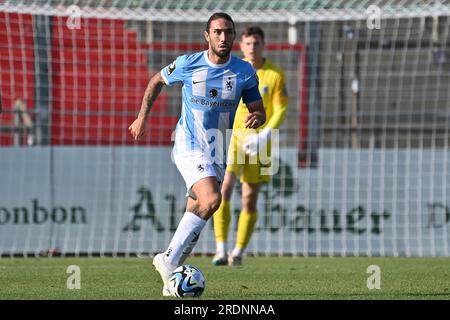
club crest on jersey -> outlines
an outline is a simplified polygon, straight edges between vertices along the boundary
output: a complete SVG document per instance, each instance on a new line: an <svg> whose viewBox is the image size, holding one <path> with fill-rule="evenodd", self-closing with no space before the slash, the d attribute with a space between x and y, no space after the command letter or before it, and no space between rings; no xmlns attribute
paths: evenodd
<svg viewBox="0 0 450 320"><path fill-rule="evenodd" d="M226 81L226 90L231 91L232 91L233 88L232 79L231 77L228 77Z"/></svg>
<svg viewBox="0 0 450 320"><path fill-rule="evenodd" d="M234 100L236 93L236 74L235 74L229 70L227 70L224 74L222 80L222 93L221 98L224 99Z"/></svg>

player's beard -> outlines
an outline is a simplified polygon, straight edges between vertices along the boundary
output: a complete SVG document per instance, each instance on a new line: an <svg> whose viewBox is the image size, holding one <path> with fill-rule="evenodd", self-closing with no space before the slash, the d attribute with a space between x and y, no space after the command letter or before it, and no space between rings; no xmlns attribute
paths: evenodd
<svg viewBox="0 0 450 320"><path fill-rule="evenodd" d="M230 53L232 48L231 49L231 45L226 51L221 52L217 51L214 47L211 46L211 48L214 53L215 54L221 58L225 58L228 57Z"/></svg>

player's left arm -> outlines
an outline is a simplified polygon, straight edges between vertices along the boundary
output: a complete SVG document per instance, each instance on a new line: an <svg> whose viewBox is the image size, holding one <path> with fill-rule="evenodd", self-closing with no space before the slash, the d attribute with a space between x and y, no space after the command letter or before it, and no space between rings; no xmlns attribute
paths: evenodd
<svg viewBox="0 0 450 320"><path fill-rule="evenodd" d="M266 119L266 114L262 98L261 100L256 101L248 103L246 105L250 113L246 118L245 123L245 127L255 129L259 127L265 123Z"/></svg>
<svg viewBox="0 0 450 320"><path fill-rule="evenodd" d="M262 98L258 88L258 78L253 68L254 72L252 76L248 78L247 85L249 86L242 91L242 100L248 109L249 113L245 120L245 127L248 128L255 129L259 127L265 123L266 119L266 114Z"/></svg>

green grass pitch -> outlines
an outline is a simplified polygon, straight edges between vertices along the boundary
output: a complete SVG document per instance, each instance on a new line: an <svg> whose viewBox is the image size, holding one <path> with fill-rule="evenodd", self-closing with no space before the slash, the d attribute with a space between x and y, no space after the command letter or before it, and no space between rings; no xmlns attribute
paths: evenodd
<svg viewBox="0 0 450 320"><path fill-rule="evenodd" d="M248 300L280 300L293 299L297 300L344 299L450 299L450 258L347 257L245 257L243 267L216 267L211 265L211 259L206 257L192 257L185 262L198 266L204 273L206 280L206 290L200 299L211 300L243 299ZM152 265L150 258L68 258L55 257L51 258L0 258L0 299L140 299L152 300L163 299L178 299L162 297L162 281ZM69 265L78 265L81 271L80 289L67 289L67 281L71 274L66 273ZM381 289L367 289L367 279L372 275L366 272L369 265L377 265L380 269Z"/></svg>

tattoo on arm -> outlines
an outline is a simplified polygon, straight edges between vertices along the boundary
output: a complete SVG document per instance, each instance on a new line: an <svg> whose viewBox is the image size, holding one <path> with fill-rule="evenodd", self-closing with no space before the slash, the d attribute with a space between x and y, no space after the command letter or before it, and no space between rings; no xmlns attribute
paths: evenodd
<svg viewBox="0 0 450 320"><path fill-rule="evenodd" d="M144 117L145 119L148 115L154 103L154 102L160 93L162 89L163 85L164 84L158 81L154 81L154 79L152 79L149 83L146 89L139 114L139 117Z"/></svg>

